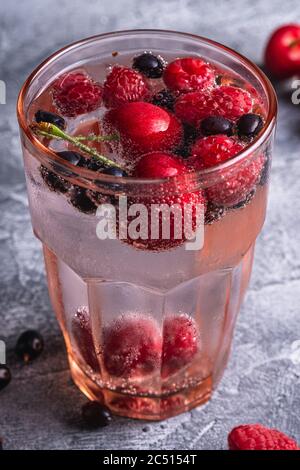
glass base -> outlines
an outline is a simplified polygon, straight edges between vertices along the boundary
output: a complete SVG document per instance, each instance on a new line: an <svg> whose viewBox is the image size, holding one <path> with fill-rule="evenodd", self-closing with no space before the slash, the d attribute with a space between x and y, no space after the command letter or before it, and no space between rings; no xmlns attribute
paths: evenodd
<svg viewBox="0 0 300 470"><path fill-rule="evenodd" d="M65 339L73 379L81 391L91 399L105 404L113 413L132 418L148 420L162 420L189 410L207 401L221 379L228 360L236 317L249 280L252 263L254 246L253 244L236 266L203 274L166 291L151 290L136 284L88 279L83 279L44 245L44 250L50 296ZM175 363L169 362L165 369L162 360L161 342L153 343L159 353L157 363L149 363L152 369L134 368L129 371L121 368L124 360L133 358L127 353L125 345L120 360L113 349L119 347L119 343L128 338L131 349L132 336L128 330L125 337L120 336L113 346L105 345L105 332L110 330L121 317L125 323L136 304L142 312L150 312L146 318L144 313L133 318L141 318L148 327L150 319L157 326L154 332L150 329L150 334L158 334L158 338L163 336L165 318L169 319L168 312L175 312L180 316L181 312L188 312L199 333L197 350L187 363L180 363L175 353ZM112 356L117 363L107 360ZM109 354L105 354L105 347L109 348ZM112 368L111 364L117 364L118 368ZM136 328L134 335L140 333ZM124 310L124 316L119 317Z"/></svg>
<svg viewBox="0 0 300 470"><path fill-rule="evenodd" d="M172 394L157 396L142 396L125 394L118 391L101 388L78 364L70 355L69 361L72 377L75 383L82 392L91 400L97 401L108 407L111 411L114 414L130 418L147 420L152 421L159 421L180 414L207 402L210 398L212 394L212 377L210 376L193 386Z"/></svg>

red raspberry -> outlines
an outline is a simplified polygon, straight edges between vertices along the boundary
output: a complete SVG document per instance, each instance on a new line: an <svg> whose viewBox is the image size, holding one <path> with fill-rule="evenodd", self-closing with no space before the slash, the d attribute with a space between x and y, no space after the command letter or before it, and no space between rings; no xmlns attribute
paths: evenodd
<svg viewBox="0 0 300 470"><path fill-rule="evenodd" d="M189 93L178 98L175 104L175 112L176 116L186 123L197 127L202 119L209 116L222 116L228 119L236 119L242 115L251 111L252 109L253 101L249 92L240 88L229 86L222 86L212 90L210 94L206 92L199 92Z"/></svg>
<svg viewBox="0 0 300 470"><path fill-rule="evenodd" d="M243 149L242 145L232 138L222 135L216 135L197 139L191 149L192 163L195 169L199 169L208 168L217 165L226 161L233 157Z"/></svg>
<svg viewBox="0 0 300 470"><path fill-rule="evenodd" d="M143 102L133 102L124 104L118 108L108 111L105 116L103 122L105 130L109 133L116 131L120 133L121 143L124 158L130 161L136 159L136 157L148 152L157 151L170 151L181 143L183 132L182 126L176 118L165 110L152 104Z"/></svg>
<svg viewBox="0 0 300 470"><path fill-rule="evenodd" d="M115 66L107 77L104 85L103 98L106 106L110 108L115 107L128 102L132 102L141 101L149 96L149 89L144 77L139 73L129 68L125 67Z"/></svg>
<svg viewBox="0 0 300 470"><path fill-rule="evenodd" d="M242 425L234 428L228 436L229 450L300 450L295 440L292 439L283 433L275 429L271 429L258 424L251 424L247 425Z"/></svg>
<svg viewBox="0 0 300 470"><path fill-rule="evenodd" d="M76 85L81 84L87 84L90 82L90 78L84 73L80 72L69 72L71 73L66 73L58 77L55 81L53 85L53 91L59 93L60 93L69 89Z"/></svg>
<svg viewBox="0 0 300 470"><path fill-rule="evenodd" d="M206 189L207 199L217 205L226 206L233 206L246 199L247 195L253 190L260 176L264 162L264 157L260 156L253 160L246 166L237 167L235 172L231 175L224 170L223 178L218 182ZM202 139L198 139L193 146L191 151L192 157L190 161L193 167L197 170L211 167L227 161L233 157L244 148L243 146L230 137L216 135L218 136L210 136Z"/></svg>
<svg viewBox="0 0 300 470"><path fill-rule="evenodd" d="M172 180L153 187L153 194L150 189L146 195L138 195L129 201L129 205L134 204L142 204L146 206L147 210L147 219L143 225L148 228L148 237L144 238L141 237L136 240L131 239L129 234L126 242L134 243L136 247L151 250L166 250L180 245L186 241L185 222L185 217L191 217L187 221L191 220L192 225L191 230L195 231L199 222L197 219L197 208L205 209L205 199L202 190L192 191L188 190L188 181L173 181ZM153 152L142 156L134 171L134 176L145 178L166 178L179 176L188 173L188 170L182 159L174 155L161 152ZM174 209L174 213L167 214L153 205L167 205L166 209ZM152 237L151 228L155 222L158 226L157 238ZM167 237L164 231L165 227L168 230ZM177 207L180 211L179 218L178 216Z"/></svg>
<svg viewBox="0 0 300 470"><path fill-rule="evenodd" d="M166 377L178 371L182 368L190 363L198 351L199 349L199 332L196 324L193 318L185 314L181 314L179 315L171 315L165 318L163 328L163 343L162 366L162 377Z"/></svg>
<svg viewBox="0 0 300 470"><path fill-rule="evenodd" d="M212 101L210 96L208 93L198 92L194 92L185 94L178 98L175 104L175 113L177 117L187 124L197 127L202 119L208 116L213 113Z"/></svg>
<svg viewBox="0 0 300 470"><path fill-rule="evenodd" d="M103 338L104 351L103 356L104 362L107 372L113 376L120 377L129 377L133 375L144 375L149 374L159 367L160 363L162 344L161 335L158 326L154 320L145 316L144 315L123 315L119 317L109 326L104 329Z"/></svg>
<svg viewBox="0 0 300 470"><path fill-rule="evenodd" d="M94 345L91 328L89 312L86 306L78 309L75 315L72 320L72 331L74 339L81 355L85 362L91 367L93 371L99 371L99 364L97 356Z"/></svg>
<svg viewBox="0 0 300 470"><path fill-rule="evenodd" d="M75 116L93 111L101 105L102 99L102 87L85 74L78 72L72 72L61 75L54 83L52 93L54 103L61 113L69 117L75 117Z"/></svg>
<svg viewBox="0 0 300 470"><path fill-rule="evenodd" d="M243 89L237 87L231 86L221 86L214 89L211 94L211 104L212 110L211 115L220 115L228 119L236 119L242 115L248 113L252 110L253 100L249 92Z"/></svg>
<svg viewBox="0 0 300 470"><path fill-rule="evenodd" d="M168 88L173 91L186 92L201 90L213 85L215 77L212 67L203 60L199 58L183 58L181 59L177 59L169 64L166 68L163 75L164 81Z"/></svg>
<svg viewBox="0 0 300 470"><path fill-rule="evenodd" d="M268 69L274 76L280 79L288 78L298 74L300 69L300 25L294 24L290 24L279 27L269 38L265 52L265 62Z"/></svg>

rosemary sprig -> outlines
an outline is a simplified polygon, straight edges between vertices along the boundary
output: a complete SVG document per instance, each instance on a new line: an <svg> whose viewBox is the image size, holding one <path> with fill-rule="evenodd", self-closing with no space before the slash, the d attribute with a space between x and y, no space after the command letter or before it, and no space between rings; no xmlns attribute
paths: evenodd
<svg viewBox="0 0 300 470"><path fill-rule="evenodd" d="M100 162L104 165L110 167L114 167L118 168L123 169L123 167L117 163L100 154L95 148L87 146L82 142L83 140L90 141L114 141L119 139L119 136L116 134L112 134L108 136L101 136L91 135L86 137L84 136L80 136L74 137L68 134L58 127L53 124L45 122L38 123L34 123L31 128L35 134L43 136L52 139L63 140L69 142L79 149L84 153L88 154L95 160Z"/></svg>

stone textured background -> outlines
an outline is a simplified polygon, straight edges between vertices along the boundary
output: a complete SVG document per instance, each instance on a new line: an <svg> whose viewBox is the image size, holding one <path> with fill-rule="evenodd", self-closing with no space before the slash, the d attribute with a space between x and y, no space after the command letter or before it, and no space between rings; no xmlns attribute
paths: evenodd
<svg viewBox="0 0 300 470"><path fill-rule="evenodd" d="M29 216L15 112L15 103L18 90L27 75L44 57L65 44L83 37L111 30L134 28L164 28L197 33L225 43L260 63L264 44L269 34L278 24L300 20L300 0L251 0L211 1L187 0L96 0L87 2L76 0L29 0L22 2L11 0L0 13L0 78L7 84L7 105L0 105L0 153L0 337L8 344L8 361L13 373L13 382L0 394L0 432L6 449L225 449L227 432L235 425L253 421L280 428L300 440L300 333L299 310L300 275L300 201L299 192L300 170L300 109L290 102L291 89L279 90L280 114L267 220L258 241L252 281L238 322L231 359L223 380L212 400L204 406L162 423L149 424L114 418L110 427L92 433L80 428L80 408L85 399L71 382L61 335L49 304L40 245L32 234ZM42 357L28 368L16 364L12 351L17 335L29 326L39 329L45 335L46 349Z"/></svg>

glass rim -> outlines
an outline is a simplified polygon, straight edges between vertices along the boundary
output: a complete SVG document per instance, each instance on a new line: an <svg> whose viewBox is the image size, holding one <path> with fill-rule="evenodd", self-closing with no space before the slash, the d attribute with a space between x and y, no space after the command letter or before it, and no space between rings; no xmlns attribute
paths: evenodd
<svg viewBox="0 0 300 470"><path fill-rule="evenodd" d="M83 45L94 42L98 40L133 34L141 35L146 33L155 35L164 34L173 36L176 35L204 43L227 53L235 58L251 72L261 83L268 99L268 111L263 131L244 149L231 159L225 162L210 168L189 172L189 178L197 180L202 176L207 177L222 170L228 170L237 163L247 159L250 156L261 146L271 133L276 123L277 109L277 98L273 87L270 81L264 73L258 66L241 54L230 48L218 42L195 34L176 31L172 30L152 29L134 29L132 30L122 30L95 35L76 41L65 46L53 53L41 62L31 73L25 81L20 90L17 101L17 117L20 128L33 146L37 150L39 154L44 154L49 160L57 163L62 167L71 170L76 177L81 177L93 183L97 181L107 183L121 182L125 185L135 184L160 184L170 180L170 178L138 178L130 176L114 176L75 166L62 158L54 151L47 147L36 137L27 121L26 116L27 110L24 109L24 102L27 92L37 76L49 64L65 54Z"/></svg>

